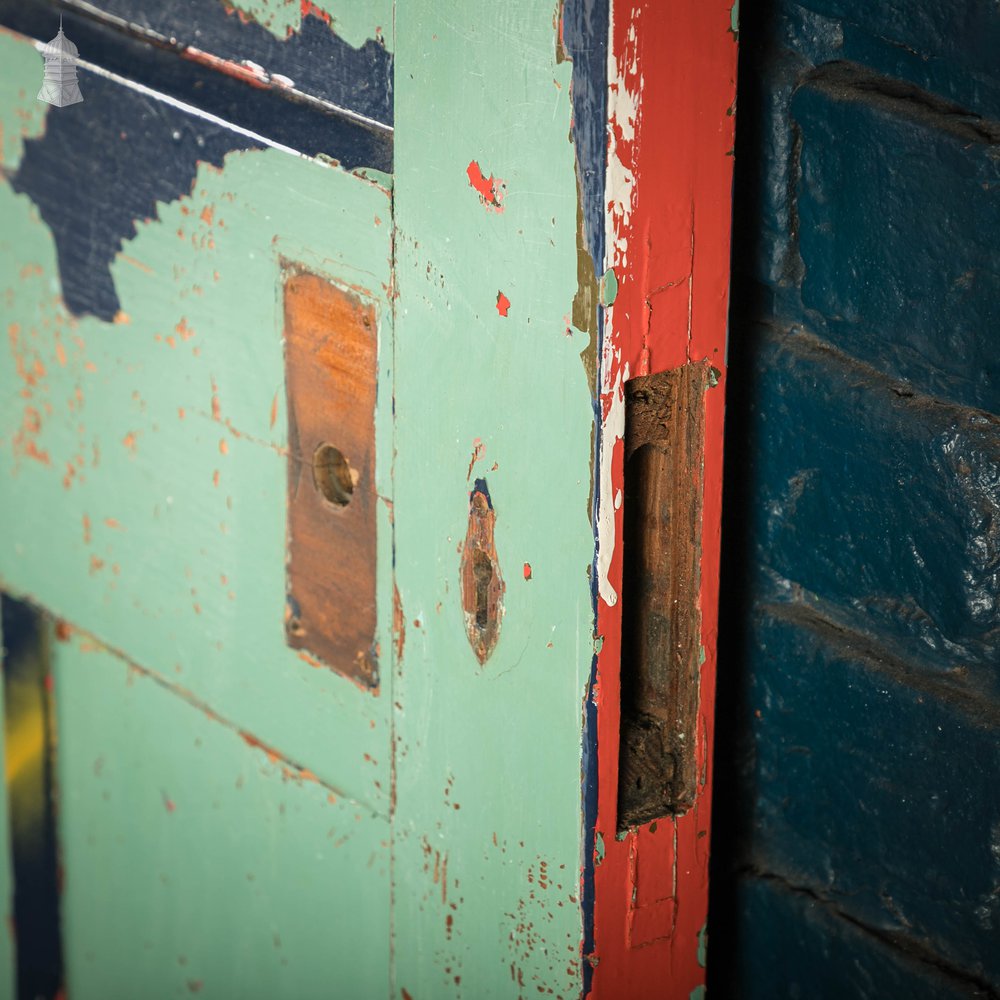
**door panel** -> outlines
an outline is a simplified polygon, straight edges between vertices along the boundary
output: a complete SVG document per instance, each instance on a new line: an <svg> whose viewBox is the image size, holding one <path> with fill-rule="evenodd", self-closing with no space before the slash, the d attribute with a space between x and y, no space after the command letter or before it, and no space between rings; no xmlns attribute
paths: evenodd
<svg viewBox="0 0 1000 1000"><path fill-rule="evenodd" d="M321 996L336 973L349 996L385 993L388 975L390 734L388 689L376 697L288 647L285 636L288 428L283 349L282 266L290 259L372 303L381 397L391 399L390 196L386 187L234 135L216 140L222 127L82 71L83 112L44 133L33 103L40 60L27 41L3 35L4 165L11 182L0 185L0 285L10 357L0 368L0 405L9 436L2 451L0 567L4 588L50 610L74 637L56 646L54 669L59 716L60 826L66 885L63 908L68 985L74 996L123 996L143 982L144 992L170 996L181 987L226 997L242 983L247 995ZM375 643L391 646L391 412L375 421L376 453L386 464L372 469L377 605ZM118 303L112 322L66 308L66 288L86 288L106 280ZM139 165L157 174L120 173L132 128L144 143L163 140ZM44 224L63 196L84 209L64 231ZM95 216L112 216L123 200L116 233L86 235L87 201ZM198 162L197 151L212 143L233 149L213 162ZM73 201L82 177L108 178Z"/></svg>
<svg viewBox="0 0 1000 1000"><path fill-rule="evenodd" d="M55 29L49 2L0 3L1 112L0 289L11 357L0 369L1 589L33 606L49 631L59 729L59 827L67 867L63 915L68 987L73 996L174 995L461 997L688 995L702 985L717 549L733 46L731 11L682 1L619 10L606 0L503 4L282 4L275 0L67 3L63 14L83 53L83 104L41 113L34 99L41 64L30 40ZM673 370L694 374L683 407L688 452L656 481L689 514L671 538L682 551L685 660L683 725L673 725L669 753L683 764L683 789L655 810L618 821L624 383ZM668 55L690 59L707 52L696 93Z"/></svg>
<svg viewBox="0 0 1000 1000"><path fill-rule="evenodd" d="M5 455L4 508L10 512L2 541L4 586L40 602L71 622L81 622L105 642L321 776L339 790L386 811L388 726L384 704L306 663L284 643L287 424L282 343L281 255L317 261L381 301L380 322L386 324L389 247L387 228L374 220L388 209L388 195L372 184L275 150L229 154L222 169L201 165L188 193L156 207L157 219L143 222L109 266L122 307L114 324L68 314L58 297L60 266L50 233L38 222L29 197L0 189L9 234L0 245L7 297L6 325L14 362L0 371L8 425L20 428ZM76 135L78 155L98 157L115 123L96 135L90 120ZM382 504L383 566L388 566L390 542ZM72 163L54 183L73 184ZM190 119L174 111L177 128L192 127ZM385 612L379 633L388 638L390 623Z"/></svg>
<svg viewBox="0 0 1000 1000"><path fill-rule="evenodd" d="M299 998L332 995L361 998L387 995L389 944L389 823L369 808L334 793L305 768L296 767L251 740L248 734L211 716L88 637L78 634L53 644L54 689L59 710L58 780L64 890L61 903L69 987L76 998L132 997L138 983L152 996L267 997Z"/></svg>
<svg viewBox="0 0 1000 1000"><path fill-rule="evenodd" d="M571 63L557 64L552 12L541 4L465 4L445 15L429 0L397 9L398 76L395 185L399 336L396 342L396 578L406 631L395 682L397 756L394 877L397 986L412 996L505 997L544 991L571 997L580 991L581 742L593 636L589 575L594 545L589 510L592 404L583 352L594 351L589 336L568 320L577 286L577 198L570 130ZM460 569L474 493L484 486L492 504L496 557L505 585L499 638L482 664L467 635ZM516 53L496 40L517 37Z"/></svg>

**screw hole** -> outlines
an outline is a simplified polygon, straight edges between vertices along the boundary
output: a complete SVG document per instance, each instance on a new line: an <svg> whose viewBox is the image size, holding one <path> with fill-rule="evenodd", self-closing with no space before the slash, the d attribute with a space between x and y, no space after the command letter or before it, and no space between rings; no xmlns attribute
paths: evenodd
<svg viewBox="0 0 1000 1000"><path fill-rule="evenodd" d="M345 507L351 500L357 475L351 468L347 460L340 450L329 444L323 443L316 450L313 457L313 475L315 487L330 504L339 507Z"/></svg>

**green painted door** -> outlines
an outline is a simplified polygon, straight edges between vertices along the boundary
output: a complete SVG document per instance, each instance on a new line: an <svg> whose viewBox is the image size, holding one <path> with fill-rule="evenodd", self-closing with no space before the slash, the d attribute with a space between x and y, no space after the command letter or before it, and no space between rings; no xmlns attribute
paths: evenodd
<svg viewBox="0 0 1000 1000"><path fill-rule="evenodd" d="M87 65L78 71L84 103L60 109L36 101L43 66L28 29L0 35L0 116L5 183L0 186L0 291L9 357L0 370L3 426L0 571L5 592L46 611L58 737L56 761L66 992L75 998L198 995L222 997L506 996L540 987L566 997L580 991L581 705L590 671L592 534L588 507L591 398L580 352L589 339L564 320L576 287L577 198L570 128L570 63L557 64L552 9L493 12L474 4L444 15L430 4L340 14L261 4L212 16L203 48L235 63L242 35L269 32L285 46L331 34L309 58L336 55L332 36L378 50L356 73L391 62L394 36L409 40L395 58L395 117L352 135L290 137L270 108L237 123L149 68L117 72L136 36L113 23L111 3L103 16L64 19ZM366 678L288 642L285 592L298 541L289 531L288 464L297 461L286 389L287 279L303 271L364 304L375 320L373 517L376 672ZM459 577L474 480L489 482L503 610L497 645L481 665L469 639ZM484 198L468 181L470 162L505 173L506 197ZM314 116L332 115L337 95L299 83ZM494 40L498 29L519 34L518 63ZM39 38L57 27L54 9L35 6ZM498 290L512 302L506 317L497 308Z"/></svg>
<svg viewBox="0 0 1000 1000"><path fill-rule="evenodd" d="M52 801L62 883L53 935L66 996L81 1000L151 996L408 998L615 995L686 997L702 989L721 440L724 353L733 48L730 4L642 3L626 12L603 0L510 3L409 1L137 0L0 0L0 315L8 352L0 368L0 588L37 643L38 717L8 707L8 769L27 755ZM692 572L677 593L687 608L685 763L689 789L651 822L617 819L624 380L671 369L690 391L692 538L677 538ZM37 100L44 72L60 83L51 47L62 14L83 101L57 107ZM41 992L12 936L0 948L0 969L12 995ZM687 117L669 116L677 92Z"/></svg>

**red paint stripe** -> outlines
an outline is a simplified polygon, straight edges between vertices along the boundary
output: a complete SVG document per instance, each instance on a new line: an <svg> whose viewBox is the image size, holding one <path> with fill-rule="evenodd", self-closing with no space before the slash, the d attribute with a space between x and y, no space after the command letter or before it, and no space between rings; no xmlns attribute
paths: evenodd
<svg viewBox="0 0 1000 1000"><path fill-rule="evenodd" d="M633 179L625 201L610 196L607 209L614 224L607 257L619 280L618 298L608 311L602 366L603 448L610 449L613 490L622 485L622 448L607 420L620 393L619 379L707 358L723 373L728 299L736 55L729 0L633 0L628 4L613 4L612 53L617 72L609 82L611 121L609 195L623 193L615 178ZM606 853L595 871L595 967L591 995L598 1000L658 998L687 1000L706 975L698 960L699 934L707 921L712 732L715 685L721 519L724 374L718 386L707 392L701 592L703 663L696 754L705 779L694 807L684 816L649 825L619 841L615 839L618 759L621 626L619 606L598 599L598 633L604 640L598 659L598 828ZM609 585L620 594L621 550L615 545L608 574ZM635 121L625 111L632 105L616 89L639 96ZM602 539L608 546L621 536L621 511L615 512L613 537Z"/></svg>

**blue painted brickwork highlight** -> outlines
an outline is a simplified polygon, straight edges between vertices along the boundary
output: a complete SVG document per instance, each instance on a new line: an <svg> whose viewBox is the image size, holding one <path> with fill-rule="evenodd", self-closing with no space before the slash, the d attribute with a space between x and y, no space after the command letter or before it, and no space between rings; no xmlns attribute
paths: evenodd
<svg viewBox="0 0 1000 1000"><path fill-rule="evenodd" d="M754 592L765 599L819 599L836 605L851 621L930 674L947 675L960 669L964 684L987 697L1000 697L1000 675L997 670L997 597L1000 586L1000 424L988 415L913 392L904 382L888 380L870 366L829 347L827 343L802 328L762 329L757 342L758 366L752 376L755 394L766 404L754 468Z"/></svg>
<svg viewBox="0 0 1000 1000"><path fill-rule="evenodd" d="M880 989L884 997L911 1000L967 1000L990 995L980 984L939 968L931 957L900 948L891 935L846 920L836 907L778 879L750 877L740 886L740 903L747 915L748 937L746 951L739 956L738 978L745 986L738 995L743 1000L773 1000L792 996L810 1000L836 1000L875 995ZM771 974L759 978L760 966L766 962ZM750 954L760 958L752 964L746 961Z"/></svg>
<svg viewBox="0 0 1000 1000"><path fill-rule="evenodd" d="M824 43L835 40L840 54L810 52L803 43L799 51L808 52L816 63L838 58L863 63L875 72L905 81L959 104L980 115L1000 118L1000 75L997 68L1000 49L1000 17L995 4L946 0L878 0L810 0L802 5L787 4L788 19L800 33L804 43L818 24L825 24Z"/></svg>
<svg viewBox="0 0 1000 1000"><path fill-rule="evenodd" d="M741 68L737 141L724 556L710 954L732 957L709 965L709 994L748 997L1000 996L1000 796L1000 370L1000 6L924 0L870 4L855 0L770 0L741 10Z"/></svg>
<svg viewBox="0 0 1000 1000"><path fill-rule="evenodd" d="M1000 231L1000 124L978 120L911 87L871 75L850 64L834 64L814 73L796 92L791 104L792 120L800 138L796 190L803 312L816 318L830 341L892 375L909 379L915 388L969 406L1000 412L1000 353L988 331L1000 329L1000 269L997 265L997 235Z"/></svg>
<svg viewBox="0 0 1000 1000"><path fill-rule="evenodd" d="M750 697L762 715L756 720L758 789L754 859L757 868L809 888L864 924L899 933L975 977L996 983L1000 976L1000 951L995 946L1000 907L995 852L1000 849L1000 797L984 793L1000 771L1000 743L996 738L1000 709L971 696L953 679L931 679L866 636L845 629L808 607L773 603L759 608L755 632L760 658L783 664L783 669L756 670Z"/></svg>

